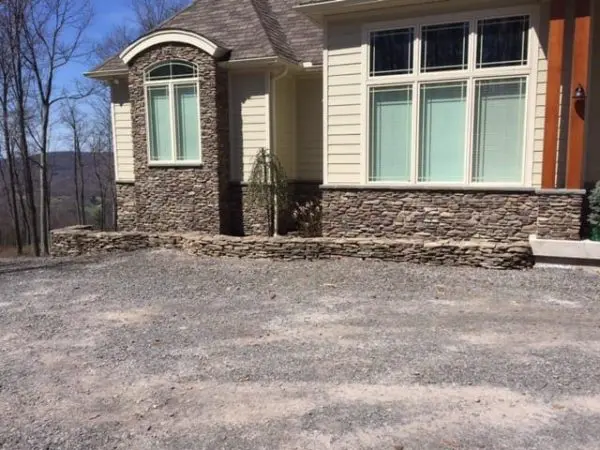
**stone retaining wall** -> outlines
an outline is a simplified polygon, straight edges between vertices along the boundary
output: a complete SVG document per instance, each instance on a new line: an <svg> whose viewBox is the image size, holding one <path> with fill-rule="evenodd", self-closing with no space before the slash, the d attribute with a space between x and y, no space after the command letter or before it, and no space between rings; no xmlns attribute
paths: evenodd
<svg viewBox="0 0 600 450"><path fill-rule="evenodd" d="M584 192L564 191L538 191L531 189L499 191L471 190L453 190L344 187L324 187L323 192L323 235L330 237L384 237L390 239L427 239L478 240L495 242L526 241L530 235L535 234L542 238L578 240L580 236Z"/></svg>
<svg viewBox="0 0 600 450"><path fill-rule="evenodd" d="M209 236L191 233L99 232L91 231L82 226L52 231L52 256L71 256L130 251L153 248L172 248L182 250L191 255L216 257L226 257L269 258L283 260L311 259L325 259L347 257L403 262L480 267L499 269L519 269L531 267L534 263L529 242L515 242L506 244L469 241L465 242L439 241L432 242L412 240L312 238L260 237Z"/></svg>

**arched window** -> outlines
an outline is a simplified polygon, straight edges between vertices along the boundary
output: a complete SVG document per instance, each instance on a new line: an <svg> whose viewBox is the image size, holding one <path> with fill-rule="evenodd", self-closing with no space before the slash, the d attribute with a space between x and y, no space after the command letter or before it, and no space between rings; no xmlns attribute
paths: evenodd
<svg viewBox="0 0 600 450"><path fill-rule="evenodd" d="M149 163L168 164L200 164L201 157L199 87L198 70L196 65L183 61L173 60L156 65L147 70L145 74L145 81L148 127Z"/></svg>

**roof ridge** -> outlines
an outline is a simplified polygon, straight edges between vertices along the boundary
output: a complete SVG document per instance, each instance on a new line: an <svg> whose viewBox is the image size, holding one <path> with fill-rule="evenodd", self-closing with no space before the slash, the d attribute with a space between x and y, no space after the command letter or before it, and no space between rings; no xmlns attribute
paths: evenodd
<svg viewBox="0 0 600 450"><path fill-rule="evenodd" d="M269 0L249 0L258 17L260 23L266 35L272 49L276 55L295 62L299 61L292 48L287 35L284 31L276 15L273 10Z"/></svg>

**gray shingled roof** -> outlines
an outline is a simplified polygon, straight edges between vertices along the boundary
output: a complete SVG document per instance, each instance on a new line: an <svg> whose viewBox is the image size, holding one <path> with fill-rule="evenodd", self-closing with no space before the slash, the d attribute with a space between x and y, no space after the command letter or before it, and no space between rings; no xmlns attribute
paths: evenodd
<svg viewBox="0 0 600 450"><path fill-rule="evenodd" d="M310 62L321 65L322 30L306 17L293 9L298 0L195 0L190 6L162 24L158 29L180 29L197 33L231 50L229 60L235 60L276 56L295 62ZM127 66L115 55L94 69L92 73L127 70Z"/></svg>

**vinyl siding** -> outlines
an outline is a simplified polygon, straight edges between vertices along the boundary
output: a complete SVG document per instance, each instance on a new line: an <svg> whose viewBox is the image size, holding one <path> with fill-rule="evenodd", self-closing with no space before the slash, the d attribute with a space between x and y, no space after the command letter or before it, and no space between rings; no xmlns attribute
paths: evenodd
<svg viewBox="0 0 600 450"><path fill-rule="evenodd" d="M327 64L326 78L328 98L326 100L327 131L327 183L333 184L338 183L357 184L361 183L361 94L362 90L361 77L362 61L361 42L362 38L361 25L355 22L350 24L329 24L327 28L327 50L325 64Z"/></svg>
<svg viewBox="0 0 600 450"><path fill-rule="evenodd" d="M350 21L343 21L338 18L327 23L325 60L327 94L326 115L327 125L326 130L327 184L363 184L366 169L363 165L362 147L363 143L362 135L364 131L362 98L363 94L362 75L362 26L367 23L382 20L390 20L406 18L408 16L380 13L378 17L360 19L354 18ZM546 43L548 30L549 3L541 3L539 31L540 45L535 56L538 60L538 73L536 85L532 87L535 91L535 119L533 133L534 139L531 169L531 181L534 187L541 186L541 181L547 75ZM449 14L448 5L438 7L440 13ZM502 3L497 1L496 6L503 6L508 3L521 4L526 2L512 1ZM485 2L485 9L493 8L491 2ZM435 7L425 13L430 16Z"/></svg>
<svg viewBox="0 0 600 450"><path fill-rule="evenodd" d="M323 108L322 104L323 92L322 78L315 76L308 78L299 78L296 83L297 95L297 153L296 178L300 180L323 182Z"/></svg>
<svg viewBox="0 0 600 450"><path fill-rule="evenodd" d="M542 179L542 170L544 143L545 115L546 105L546 93L548 69L548 64L546 51L548 35L548 25L550 9L550 4L545 4L541 6L540 17L540 24L538 33L540 44L538 48L538 72L536 90L536 99L534 132L534 138L532 168L532 183L534 187L541 187Z"/></svg>
<svg viewBox="0 0 600 450"><path fill-rule="evenodd" d="M295 131L296 125L296 117L295 104L296 92L295 79L291 76L287 76L275 82L275 108L273 118L275 129L275 151L285 170L288 178L293 179L296 177L296 135Z"/></svg>
<svg viewBox="0 0 600 450"><path fill-rule="evenodd" d="M230 128L231 164L231 179L235 181L247 181L251 171L257 151L261 148L269 148L269 140L268 123L269 99L266 73L259 73L231 73L229 78L230 86Z"/></svg>
<svg viewBox="0 0 600 450"><path fill-rule="evenodd" d="M115 154L115 178L117 182L130 182L134 181L134 164L133 147L132 130L131 107L127 84L123 82L117 85L112 85L111 90L111 108L113 132L113 146Z"/></svg>

